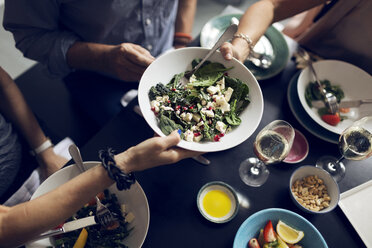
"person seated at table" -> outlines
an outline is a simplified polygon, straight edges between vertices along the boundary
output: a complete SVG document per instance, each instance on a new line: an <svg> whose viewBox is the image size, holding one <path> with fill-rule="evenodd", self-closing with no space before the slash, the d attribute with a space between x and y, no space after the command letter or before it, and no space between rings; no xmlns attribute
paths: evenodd
<svg viewBox="0 0 372 248"><path fill-rule="evenodd" d="M28 178L37 166L40 170L41 178L46 178L64 165L68 160L54 153L51 141L47 138L25 100L18 87L8 74L0 66L0 205L13 196L10 204L14 204L23 201L29 200L30 195L25 195L15 196L14 194ZM29 154L30 148L35 152L36 159ZM37 177L34 182L38 184L40 178L37 173ZM35 185L29 185L25 188L31 188ZM30 184L34 183L30 178Z"/></svg>
<svg viewBox="0 0 372 248"><path fill-rule="evenodd" d="M174 47L177 48L185 46L192 38L191 33L197 0L168 0L158 1L154 0L82 1L53 1L5 0L4 20L3 24L5 29L13 33L17 48L27 57L40 62L46 66L50 74L64 78L67 87L71 93L72 97L98 124L102 125L121 110L120 100L124 93L132 89L137 89L139 80L145 70L157 56Z"/></svg>
<svg viewBox="0 0 372 248"><path fill-rule="evenodd" d="M300 45L314 53L324 58L342 60L355 65L372 74L372 50L370 46L372 43L372 33L370 28L372 8L372 1L368 0L357 0L353 1L343 0L304 0L300 1L294 0L261 0L249 7L245 12L241 18L237 34L244 34L247 38L241 35L240 38L234 38L231 44L226 43L221 47L221 51L227 60L231 59L233 56L242 62L248 57L250 50L253 46L249 45L250 39L254 45L265 32L268 27L273 23L306 11L308 11L299 15L289 21L283 32L297 41Z"/></svg>
<svg viewBox="0 0 372 248"><path fill-rule="evenodd" d="M62 223L76 212L93 197L107 188L115 182L109 176L104 166L98 165L77 176L49 193L25 203L12 207L0 206L0 247L12 247L20 245L42 233L53 228ZM182 159L200 155L201 153L190 151L175 147L180 142L180 137L176 130L168 136L164 137L155 137L147 140L115 156L114 159L118 168L123 172L127 174L137 171L141 171L161 165L170 164L175 163Z"/></svg>

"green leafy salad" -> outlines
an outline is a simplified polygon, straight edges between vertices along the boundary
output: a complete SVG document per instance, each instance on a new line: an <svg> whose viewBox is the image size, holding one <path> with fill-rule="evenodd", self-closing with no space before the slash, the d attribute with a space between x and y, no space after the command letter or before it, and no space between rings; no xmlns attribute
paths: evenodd
<svg viewBox="0 0 372 248"><path fill-rule="evenodd" d="M130 234L132 229L127 226L134 219L134 215L131 212L127 213L125 209L125 205L120 205L115 194L112 194L106 189L99 198L103 198L100 201L104 204L115 214L118 219L116 223L108 228L104 228L99 224L91 226L85 228L88 233L85 248L95 248L99 247L101 248L108 247L106 248L119 247L128 247L121 242ZM76 247L74 246L81 232L81 229L75 231L69 232L55 238L55 248L63 248ZM86 217L93 215L96 211L96 204L94 199L91 202L87 204L68 220L69 221Z"/></svg>
<svg viewBox="0 0 372 248"><path fill-rule="evenodd" d="M317 100L323 100L321 93L320 93L316 82L310 82L307 86L305 90L305 98L307 103L310 108L312 107L312 101ZM332 93L336 96L338 104L344 97L344 93L340 86L336 85L332 85L329 80L325 79L326 80L320 80L320 82L323 86L326 91Z"/></svg>
<svg viewBox="0 0 372 248"><path fill-rule="evenodd" d="M175 75L167 85L159 83L151 88L148 95L151 103L151 108L157 118L161 130L166 136L174 130L180 129L182 138L187 141L191 142L210 141L219 141L232 127L241 125L240 113L250 104L249 93L249 87L239 79L228 76L228 71L232 68L225 68L223 64L206 61L186 83L181 83L184 78L185 71ZM192 61L192 67L196 66L199 60Z"/></svg>

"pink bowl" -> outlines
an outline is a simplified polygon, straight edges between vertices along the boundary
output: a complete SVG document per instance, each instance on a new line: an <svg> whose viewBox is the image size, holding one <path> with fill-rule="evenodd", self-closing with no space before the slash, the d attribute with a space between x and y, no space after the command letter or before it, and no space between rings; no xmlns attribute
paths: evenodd
<svg viewBox="0 0 372 248"><path fill-rule="evenodd" d="M283 162L288 163L298 163L302 161L307 157L309 150L309 146L308 142L306 138L299 130L295 129L295 136L292 147L288 155L284 160Z"/></svg>

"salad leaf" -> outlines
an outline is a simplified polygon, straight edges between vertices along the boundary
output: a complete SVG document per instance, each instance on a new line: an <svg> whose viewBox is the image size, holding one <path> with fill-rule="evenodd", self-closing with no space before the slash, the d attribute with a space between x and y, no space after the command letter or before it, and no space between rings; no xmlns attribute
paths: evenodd
<svg viewBox="0 0 372 248"><path fill-rule="evenodd" d="M231 105L231 109L228 116L225 117L227 123L233 126L237 126L241 124L241 120L238 116L236 112L236 107L237 99L235 99L233 103Z"/></svg>
<svg viewBox="0 0 372 248"><path fill-rule="evenodd" d="M161 130L165 135L169 135L172 131L179 129L181 129L181 131L183 131L183 127L181 125L177 124L171 119L165 116L166 115L161 115L159 119L159 126Z"/></svg>
<svg viewBox="0 0 372 248"><path fill-rule="evenodd" d="M195 75L196 79L194 82L191 82L188 84L197 87L207 87L212 85L222 77L226 71L230 70L232 68L225 68L222 64L218 63L210 63L206 65L205 64L200 68L196 71Z"/></svg>

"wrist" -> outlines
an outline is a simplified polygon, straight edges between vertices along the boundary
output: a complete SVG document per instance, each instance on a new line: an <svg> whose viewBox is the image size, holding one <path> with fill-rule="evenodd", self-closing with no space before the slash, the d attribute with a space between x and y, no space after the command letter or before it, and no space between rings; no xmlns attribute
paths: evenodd
<svg viewBox="0 0 372 248"><path fill-rule="evenodd" d="M51 149L52 147L53 149L53 144L49 138L46 138L46 140L38 146L30 151L30 154L34 156L39 156L47 150Z"/></svg>

